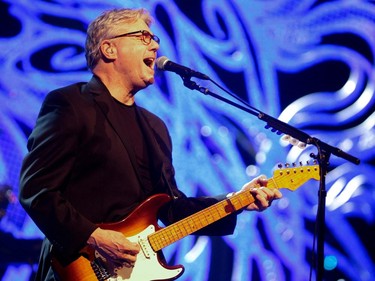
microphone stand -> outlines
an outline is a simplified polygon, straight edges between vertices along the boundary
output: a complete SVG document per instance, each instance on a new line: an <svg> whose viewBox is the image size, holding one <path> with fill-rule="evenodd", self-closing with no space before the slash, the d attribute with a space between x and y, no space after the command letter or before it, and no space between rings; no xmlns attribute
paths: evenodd
<svg viewBox="0 0 375 281"><path fill-rule="evenodd" d="M195 82L190 80L192 76L188 75L180 75L183 81L184 86L192 90L196 90L206 95L211 96L228 104L242 110L255 116L266 123L265 129L271 129L272 132L279 134L286 134L304 143L314 145L317 149L318 153L317 155L313 154L309 155L318 161L320 169L320 184L318 194L317 225L316 223L317 239L317 261L315 265L316 267L316 281L323 281L324 269L324 248L325 226L326 190L326 183L325 178L328 171L329 159L331 154L344 159L359 166L360 160L336 147L334 147L314 137L312 137L306 133L284 122L262 112L252 107L246 107L232 101L212 92L208 89L199 85ZM209 80L217 84L210 79Z"/></svg>

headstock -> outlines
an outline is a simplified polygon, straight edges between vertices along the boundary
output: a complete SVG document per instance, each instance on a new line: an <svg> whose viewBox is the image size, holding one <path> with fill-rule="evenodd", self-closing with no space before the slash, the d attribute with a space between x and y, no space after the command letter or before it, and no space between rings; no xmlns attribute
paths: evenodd
<svg viewBox="0 0 375 281"><path fill-rule="evenodd" d="M278 188L285 188L294 191L306 182L311 179L320 180L320 172L319 165L298 166L294 165L290 166L291 165L285 165L285 168L281 168L274 171L273 176L271 180L268 185L275 185L271 187Z"/></svg>

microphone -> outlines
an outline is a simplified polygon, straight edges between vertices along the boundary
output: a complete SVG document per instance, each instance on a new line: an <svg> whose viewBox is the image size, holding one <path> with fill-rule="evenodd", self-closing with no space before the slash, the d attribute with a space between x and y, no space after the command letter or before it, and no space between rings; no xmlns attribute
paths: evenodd
<svg viewBox="0 0 375 281"><path fill-rule="evenodd" d="M210 78L206 75L202 73L196 71L189 68L173 62L169 60L166 56L162 56L156 59L156 65L159 70L168 71L174 72L182 77L194 77L205 80L210 80Z"/></svg>

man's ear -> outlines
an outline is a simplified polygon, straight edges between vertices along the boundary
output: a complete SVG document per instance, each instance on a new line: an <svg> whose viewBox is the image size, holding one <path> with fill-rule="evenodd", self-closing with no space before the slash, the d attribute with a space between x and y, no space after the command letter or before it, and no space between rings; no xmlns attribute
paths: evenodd
<svg viewBox="0 0 375 281"><path fill-rule="evenodd" d="M116 51L117 51L115 47L110 40L104 40L101 45L100 48L102 53L104 57L105 58L111 60L116 58Z"/></svg>

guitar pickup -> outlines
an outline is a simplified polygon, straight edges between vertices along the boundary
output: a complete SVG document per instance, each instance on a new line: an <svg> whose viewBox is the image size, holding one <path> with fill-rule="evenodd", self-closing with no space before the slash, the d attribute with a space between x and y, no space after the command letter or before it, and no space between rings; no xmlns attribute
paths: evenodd
<svg viewBox="0 0 375 281"><path fill-rule="evenodd" d="M139 244L142 251L145 257L145 258L150 259L150 257L154 252L150 246L148 239L148 236L144 237L140 235L138 237L138 244ZM151 226L147 227L147 231L153 232L155 231L155 227L153 225L149 225Z"/></svg>

